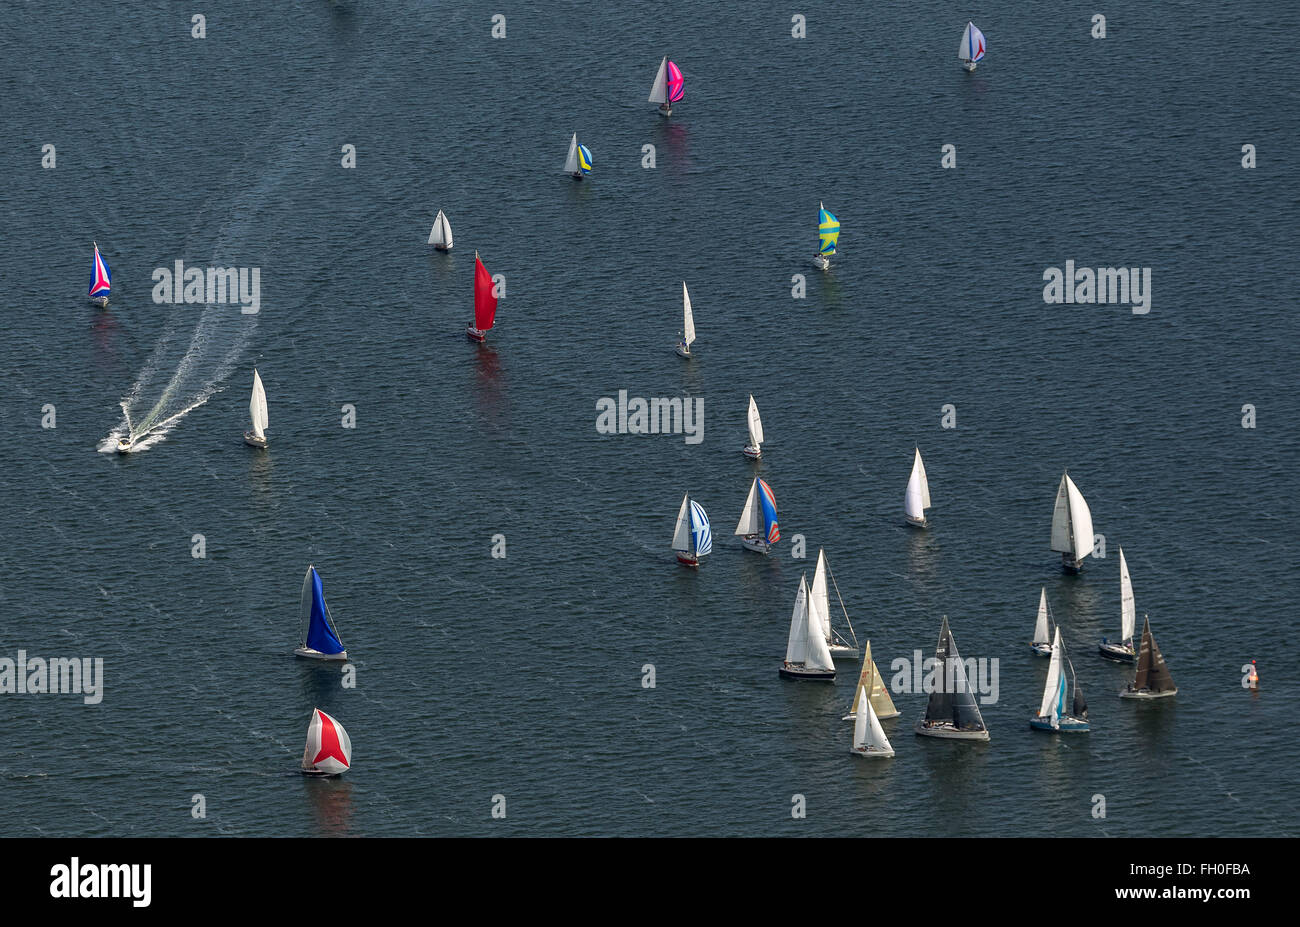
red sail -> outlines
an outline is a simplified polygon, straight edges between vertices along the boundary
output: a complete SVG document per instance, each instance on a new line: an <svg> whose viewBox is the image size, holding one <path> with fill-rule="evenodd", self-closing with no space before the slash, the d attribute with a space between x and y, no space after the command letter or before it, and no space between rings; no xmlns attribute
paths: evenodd
<svg viewBox="0 0 1300 927"><path fill-rule="evenodd" d="M475 285L475 328L485 332L493 327L497 304L493 281L488 271L476 254Z"/></svg>

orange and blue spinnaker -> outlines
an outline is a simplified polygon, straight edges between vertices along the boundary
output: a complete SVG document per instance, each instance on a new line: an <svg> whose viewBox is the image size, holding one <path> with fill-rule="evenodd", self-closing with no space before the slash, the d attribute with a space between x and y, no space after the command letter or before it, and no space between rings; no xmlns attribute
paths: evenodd
<svg viewBox="0 0 1300 927"><path fill-rule="evenodd" d="M764 524L764 534L769 545L775 543L780 540L780 535L777 518L777 510L774 495L769 485L762 478L756 478L760 492L759 495Z"/></svg>

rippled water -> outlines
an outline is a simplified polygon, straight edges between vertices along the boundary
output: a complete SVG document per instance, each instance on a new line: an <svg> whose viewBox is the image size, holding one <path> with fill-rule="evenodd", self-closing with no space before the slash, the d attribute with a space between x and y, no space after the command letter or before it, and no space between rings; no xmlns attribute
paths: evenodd
<svg viewBox="0 0 1300 927"><path fill-rule="evenodd" d="M5 694L0 827L5 835L816 834L1294 834L1297 823L1288 691L1294 686L1294 431L1296 184L1288 175L1299 84L1283 43L1300 14L1267 3L1240 3L1229 18L1192 4L1109 11L1108 38L1089 38L1092 9L1034 10L999 1L969 12L931 3L808 11L808 39L790 39L790 9L771 4L668 4L608 10L568 2L508 15L508 38L492 40L490 12L416 3L236 3L208 14L206 39L191 39L189 16L161 3L98 10L102 49L86 54L84 16L37 3L14 10L0 40L7 326L1 345L7 523L0 537L0 653L104 658L105 700ZM983 710L992 742L965 746L914 737L925 696L896 694L895 760L867 763L848 755L854 663L830 687L786 683L776 676L803 561L789 557L794 534L825 548L850 614L881 665L933 647L945 613L964 656L1000 659L1000 699ZM153 303L151 271L177 261L261 267L261 313L217 315L189 379L212 394L153 448L125 457L96 453L149 364L179 365L204 309ZM1162 704L1117 700L1127 672L1095 658L1096 640L1119 630L1118 546L1181 692ZM1046 667L1025 646L1044 584L1091 704L1092 734L1061 739L1029 731ZM1152 267L1153 310L1044 304L1042 272L1065 263ZM618 394L704 397L705 440L597 434L595 402ZM358 673L356 690L292 656L302 570L314 562ZM1047 547L1054 491L1066 466L1087 498L1110 555L1067 578ZM293 773L313 704L341 718L353 738L354 768L337 782L306 781ZM775 489L784 541L767 560L743 551L730 533L756 471ZM683 491L710 511L717 545L697 574L676 567L668 544ZM474 250L508 285L487 347L468 344ZM903 529L900 509L914 442L924 453L935 504L928 532ZM686 72L687 96L669 123L643 101L664 52ZM272 447L260 454L242 445L253 364L267 385ZM811 269L818 200L842 219L841 252L828 275ZM963 21L973 15L989 39L988 59L970 76L952 58ZM114 271L108 311L84 303L92 238ZM746 396L755 394L769 439L759 466L742 458ZM593 150L596 173L580 186L559 173L572 131ZM696 358L673 357L684 278L695 306ZM457 250L435 257L424 242L439 207L451 218ZM1259 658L1264 689L1243 692L1240 665ZM1258 168L1240 168L1242 144L1257 145ZM57 168L38 169L45 143L57 146ZM790 818L793 794L807 796L807 820ZM946 143L957 145L958 169L939 168ZM791 299L793 274L807 275L807 298ZM507 819L489 817L496 793L508 797ZM356 144L356 169L340 167L342 145ZM506 559L489 557L494 534L507 536ZM1240 427L1245 403L1257 406L1258 428ZM207 819L190 817L193 794L206 796Z"/></svg>

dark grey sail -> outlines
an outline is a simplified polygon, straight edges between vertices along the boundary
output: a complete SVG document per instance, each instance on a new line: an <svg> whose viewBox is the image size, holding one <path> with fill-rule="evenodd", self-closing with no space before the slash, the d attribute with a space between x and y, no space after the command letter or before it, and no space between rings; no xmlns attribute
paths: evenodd
<svg viewBox="0 0 1300 927"><path fill-rule="evenodd" d="M984 731L985 727L959 654L945 617L943 621L936 651L937 687L929 696L924 722L950 722L957 730L972 731Z"/></svg>
<svg viewBox="0 0 1300 927"><path fill-rule="evenodd" d="M1066 658L1071 680L1073 684L1073 697L1071 711L1071 716L1080 720L1087 720L1087 704L1081 688L1078 683L1076 674L1067 654Z"/></svg>
<svg viewBox="0 0 1300 927"><path fill-rule="evenodd" d="M1175 691L1176 687L1169 672L1162 654L1149 627L1149 619L1145 619L1142 643L1142 651L1141 658L1147 659L1148 663L1146 682L1146 687L1155 692Z"/></svg>

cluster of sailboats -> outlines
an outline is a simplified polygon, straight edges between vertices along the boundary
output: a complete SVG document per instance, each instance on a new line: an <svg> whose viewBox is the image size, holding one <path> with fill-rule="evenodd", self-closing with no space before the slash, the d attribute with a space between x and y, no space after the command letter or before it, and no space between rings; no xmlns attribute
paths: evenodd
<svg viewBox="0 0 1300 927"><path fill-rule="evenodd" d="M321 577L310 563L304 576L300 598L300 643L293 653L299 657L319 661L346 661L348 656L331 616L326 602ZM351 741L340 721L314 707L300 769L304 775L329 777L338 775L351 767Z"/></svg>
<svg viewBox="0 0 1300 927"><path fill-rule="evenodd" d="M476 250L475 257L474 296L474 321L467 326L466 334L469 339L480 343L484 342L488 331L494 326L498 303L498 298L493 280ZM439 209L431 229L428 243L432 245L435 251L445 253L452 251L454 240L450 224L444 212ZM586 170L590 170L590 153L583 148L587 162ZM576 133L572 144L577 145Z"/></svg>

